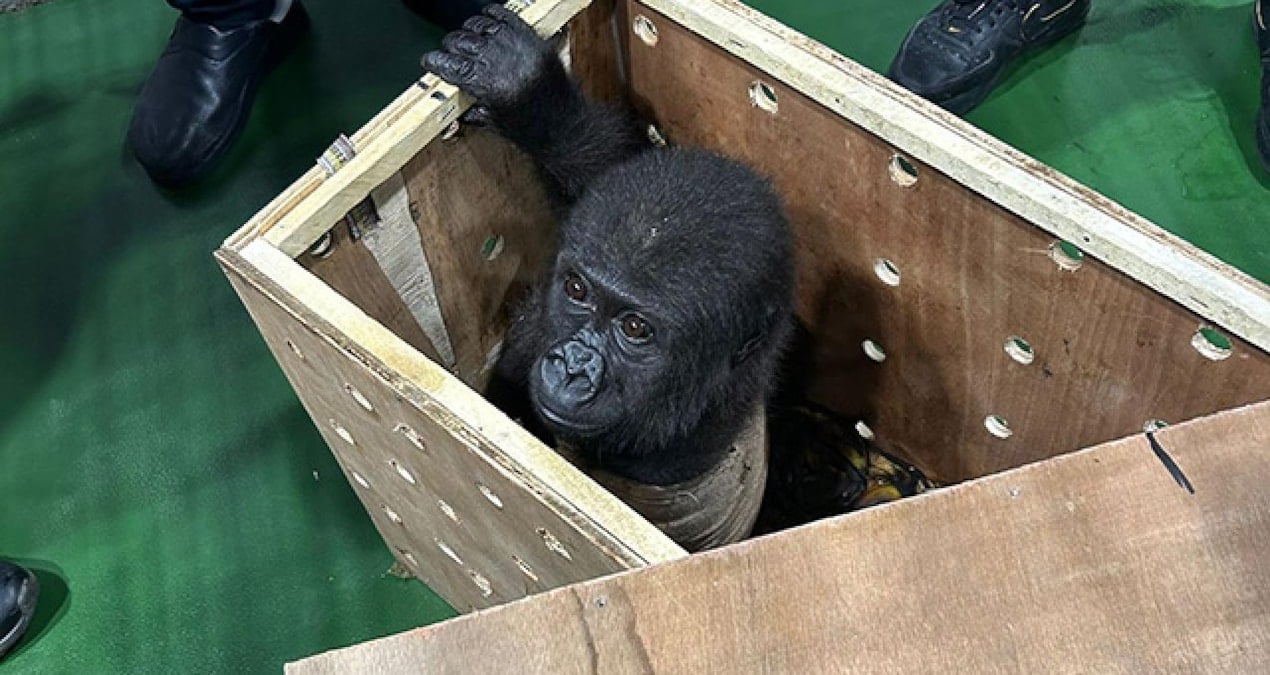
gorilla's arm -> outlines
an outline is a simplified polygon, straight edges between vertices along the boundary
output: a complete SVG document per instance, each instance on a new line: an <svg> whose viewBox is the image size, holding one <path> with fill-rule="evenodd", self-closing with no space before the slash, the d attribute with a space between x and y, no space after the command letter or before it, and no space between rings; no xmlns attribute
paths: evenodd
<svg viewBox="0 0 1270 675"><path fill-rule="evenodd" d="M566 72L550 43L540 38L519 16L499 4L488 5L482 14L469 19L461 29L445 36L441 49L424 55L423 66L477 99L478 105L468 117L488 122L532 157L558 206L571 205L581 194L588 182L609 167L649 147L633 123L622 113L587 102Z"/></svg>

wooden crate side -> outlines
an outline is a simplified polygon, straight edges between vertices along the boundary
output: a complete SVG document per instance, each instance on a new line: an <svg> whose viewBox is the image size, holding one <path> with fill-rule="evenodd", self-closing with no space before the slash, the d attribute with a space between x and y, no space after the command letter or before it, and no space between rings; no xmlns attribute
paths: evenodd
<svg viewBox="0 0 1270 675"><path fill-rule="evenodd" d="M796 233L801 318L812 334L811 347L792 351L810 377L806 388L814 398L869 425L888 446L945 480L958 480L990 473L1134 433L1149 419L1176 421L1270 397L1270 356L1244 341L1234 338L1231 358L1211 362L1190 345L1203 318L1089 256L1076 271L1063 270L1049 255L1054 236L915 159L916 183L899 185L887 168L897 150L876 136L649 8L630 1L628 11L656 26L658 41L651 46L638 39L629 40L629 78L633 99L678 143L710 147L740 159L771 176L784 200ZM752 102L750 88L761 81L777 105L775 114ZM1003 419L1013 436L999 439L986 428L989 417ZM1013 337L1021 337L1031 350L1020 354ZM882 350L870 356L866 340Z"/></svg>
<svg viewBox="0 0 1270 675"><path fill-rule="evenodd" d="M553 591L526 601L306 659L286 667L292 674L430 672L532 673L631 672L735 673L756 672L1164 672L1249 673L1270 670L1270 543L1265 536L1270 524L1270 401L1164 429L1155 438L1194 484L1194 495L1180 488L1141 435L994 476L671 563Z"/></svg>
<svg viewBox="0 0 1270 675"><path fill-rule="evenodd" d="M220 250L217 256L272 351L394 555L460 611L490 606L549 588L684 555L682 551L650 525L492 407L469 388L372 319L282 253L259 240L240 251Z"/></svg>
<svg viewBox="0 0 1270 675"><path fill-rule="evenodd" d="M1048 232L1078 245L1082 250L1266 351L1270 349L1270 288L1115 203L827 47L734 0L648 0L642 3L811 99L899 150ZM681 63L662 74L673 75L688 69Z"/></svg>
<svg viewBox="0 0 1270 675"><path fill-rule="evenodd" d="M507 307L545 264L554 242L554 219L531 162L512 145L489 131L465 128L452 138L428 145L369 195L376 214L360 223L356 240L351 239L347 225L337 225L332 231L332 247L320 257L304 253L296 260L369 314L479 391L484 387L508 323Z"/></svg>

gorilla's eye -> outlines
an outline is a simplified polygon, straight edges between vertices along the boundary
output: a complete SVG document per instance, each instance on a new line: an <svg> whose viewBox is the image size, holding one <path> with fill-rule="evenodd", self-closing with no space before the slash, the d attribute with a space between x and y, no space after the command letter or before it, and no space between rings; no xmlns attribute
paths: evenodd
<svg viewBox="0 0 1270 675"><path fill-rule="evenodd" d="M634 342L643 342L648 340L652 335L652 328L645 319L634 314L628 314L621 319L621 330L624 336Z"/></svg>
<svg viewBox="0 0 1270 675"><path fill-rule="evenodd" d="M586 284L577 274L571 273L565 277L564 286L564 290L567 296L576 302L581 302L585 300L588 293Z"/></svg>

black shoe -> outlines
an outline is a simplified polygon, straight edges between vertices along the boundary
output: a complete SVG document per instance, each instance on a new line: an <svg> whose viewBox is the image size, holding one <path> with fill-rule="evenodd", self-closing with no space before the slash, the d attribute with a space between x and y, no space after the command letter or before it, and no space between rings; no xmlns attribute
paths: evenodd
<svg viewBox="0 0 1270 675"><path fill-rule="evenodd" d="M21 638L28 627L34 612L39 586L37 578L29 570L9 562L0 560L0 657L4 656Z"/></svg>
<svg viewBox="0 0 1270 675"><path fill-rule="evenodd" d="M1256 141L1261 161L1267 172L1270 172L1270 28L1266 25L1270 18L1267 14L1270 8L1265 6L1267 0L1258 0L1254 5L1254 19L1260 56L1261 75L1260 106L1256 123Z"/></svg>
<svg viewBox="0 0 1270 675"><path fill-rule="evenodd" d="M1090 0L946 0L917 23L904 40L888 71L888 78L958 115L966 113L985 99L1010 64L1024 54L1057 41L1083 25L1090 8Z"/></svg>
<svg viewBox="0 0 1270 675"><path fill-rule="evenodd" d="M259 84L309 25L304 8L296 0L281 22L258 21L227 31L180 16L161 56L143 87L133 114L126 142L154 182L170 187L187 185L205 176L227 152L247 120Z"/></svg>
<svg viewBox="0 0 1270 675"><path fill-rule="evenodd" d="M492 4L497 0L403 0L404 4L412 11L434 24L443 28L448 32L458 29L466 19L481 13L484 6Z"/></svg>

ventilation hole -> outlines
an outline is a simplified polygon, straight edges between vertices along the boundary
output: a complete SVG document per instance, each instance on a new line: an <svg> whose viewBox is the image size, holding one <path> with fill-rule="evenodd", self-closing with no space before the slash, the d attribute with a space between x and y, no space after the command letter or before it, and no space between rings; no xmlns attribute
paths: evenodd
<svg viewBox="0 0 1270 675"><path fill-rule="evenodd" d="M669 144L661 132L655 125L649 124L646 131L648 139L654 146L661 147L665 147Z"/></svg>
<svg viewBox="0 0 1270 675"><path fill-rule="evenodd" d="M402 435L407 439L418 449L426 452L427 450L425 443L419 434L409 426L405 424L398 424L395 428L396 432Z"/></svg>
<svg viewBox="0 0 1270 675"><path fill-rule="evenodd" d="M652 47L656 45L659 39L657 28L650 19L643 15L637 15L633 21L633 32L648 46Z"/></svg>
<svg viewBox="0 0 1270 675"><path fill-rule="evenodd" d="M358 473L354 471L352 474L354 479L362 488L369 489L371 487L369 483L363 476Z"/></svg>
<svg viewBox="0 0 1270 675"><path fill-rule="evenodd" d="M323 234L308 250L309 255L315 258L321 259L330 255L333 247L333 235L328 231Z"/></svg>
<svg viewBox="0 0 1270 675"><path fill-rule="evenodd" d="M328 422L338 436L343 440L350 445L356 445L354 438L349 431L335 420L330 418Z"/></svg>
<svg viewBox="0 0 1270 675"><path fill-rule="evenodd" d="M900 272L893 262L887 259L880 258L874 261L874 271L877 277L885 284L889 286L898 286L900 283Z"/></svg>
<svg viewBox="0 0 1270 675"><path fill-rule="evenodd" d="M500 497L489 488L486 485L478 483L477 486L482 495L494 506L499 509L503 509L503 503Z"/></svg>
<svg viewBox="0 0 1270 675"><path fill-rule="evenodd" d="M499 257L504 250L505 240L503 236L500 235L496 236L490 236L485 239L482 245L481 252L482 258L487 261L492 261Z"/></svg>
<svg viewBox="0 0 1270 675"><path fill-rule="evenodd" d="M404 522L397 512L390 507L384 504L381 504L381 508L390 520L397 525L404 525Z"/></svg>
<svg viewBox="0 0 1270 675"><path fill-rule="evenodd" d="M516 564L525 576L535 582L539 582L539 578L528 563L518 557L512 554L511 558Z"/></svg>
<svg viewBox="0 0 1270 675"><path fill-rule="evenodd" d="M463 565L463 561L452 548L443 541L438 538L434 538L434 542L438 548L440 550L448 557L460 566Z"/></svg>
<svg viewBox="0 0 1270 675"><path fill-rule="evenodd" d="M538 528L537 532L542 538L548 550L558 554L566 559L571 561L572 557L568 550L563 545L554 535L544 528Z"/></svg>
<svg viewBox="0 0 1270 675"><path fill-rule="evenodd" d="M374 409L371 403L363 394L350 384L345 383L344 387L345 391L363 408L367 411L373 411Z"/></svg>
<svg viewBox="0 0 1270 675"><path fill-rule="evenodd" d="M410 567L419 567L418 562L414 555L407 550L398 548L397 551Z"/></svg>
<svg viewBox="0 0 1270 675"><path fill-rule="evenodd" d="M479 589L483 597L488 597L492 595L492 587L488 579L479 573L473 570L469 570L468 573L473 582Z"/></svg>
<svg viewBox="0 0 1270 675"><path fill-rule="evenodd" d="M291 351L301 360L306 360L305 356L298 346L292 341L290 339L286 340L286 344Z"/></svg>
<svg viewBox="0 0 1270 675"><path fill-rule="evenodd" d="M431 92L430 96L432 99L443 102L447 100L447 95L442 91L439 90Z"/></svg>
<svg viewBox="0 0 1270 675"><path fill-rule="evenodd" d="M1069 242L1061 240L1055 240L1049 247L1049 257L1057 264L1059 268L1065 271L1077 271L1083 264L1084 254L1079 248Z"/></svg>
<svg viewBox="0 0 1270 675"><path fill-rule="evenodd" d="M984 427L994 436L1002 439L1009 438L1013 433L1004 419L996 415L990 415L984 419Z"/></svg>
<svg viewBox="0 0 1270 675"><path fill-rule="evenodd" d="M455 120L448 125L442 132L440 135L441 140L446 141L455 139L458 135L461 129L461 125L459 121Z"/></svg>
<svg viewBox="0 0 1270 675"><path fill-rule="evenodd" d="M1204 357L1214 361L1224 360L1232 355L1232 344L1228 338L1210 326L1201 326L1192 337L1191 344Z"/></svg>
<svg viewBox="0 0 1270 675"><path fill-rule="evenodd" d="M1168 426L1167 422L1157 419L1148 419L1143 426L1143 431L1146 433L1154 433Z"/></svg>
<svg viewBox="0 0 1270 675"><path fill-rule="evenodd" d="M1020 337L1012 336L1005 341L1004 348L1005 352L1014 360L1019 363L1025 365L1031 364L1035 357L1033 350L1029 343Z"/></svg>
<svg viewBox="0 0 1270 675"><path fill-rule="evenodd" d="M918 172L916 167L906 158L898 154L893 154L888 165L888 174L893 182L902 187L907 188L915 185L918 179Z"/></svg>
<svg viewBox="0 0 1270 675"><path fill-rule="evenodd" d="M863 352L872 360L879 363L883 362L886 358L886 354L881 346L872 340L864 340L862 343Z"/></svg>
<svg viewBox="0 0 1270 675"><path fill-rule="evenodd" d="M749 86L749 97L752 105L770 114L776 114L778 111L778 102L776 93L771 86L761 81L756 80Z"/></svg>
<svg viewBox="0 0 1270 675"><path fill-rule="evenodd" d="M461 524L461 520L452 506L443 500L438 499L437 503L442 512L456 524Z"/></svg>
<svg viewBox="0 0 1270 675"><path fill-rule="evenodd" d="M860 437L866 440L873 440L875 437L874 433L866 423L862 421L858 421L855 425L855 430Z"/></svg>
<svg viewBox="0 0 1270 675"><path fill-rule="evenodd" d="M405 481L412 485L416 485L416 479L407 468L403 466L394 459L390 459L389 463Z"/></svg>

